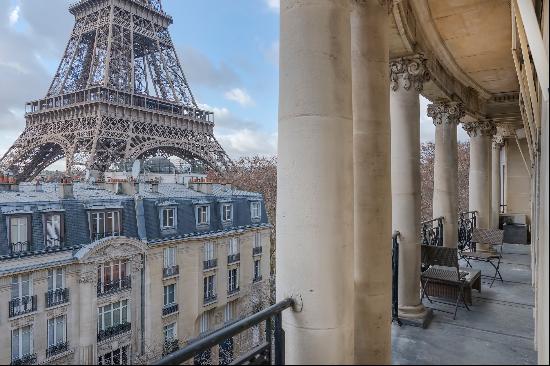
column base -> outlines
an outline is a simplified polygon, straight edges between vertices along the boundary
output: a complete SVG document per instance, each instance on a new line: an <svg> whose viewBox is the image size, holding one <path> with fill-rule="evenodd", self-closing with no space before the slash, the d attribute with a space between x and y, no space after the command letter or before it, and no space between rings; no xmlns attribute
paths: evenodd
<svg viewBox="0 0 550 366"><path fill-rule="evenodd" d="M433 317L433 313L432 309L428 309L422 304L416 306L400 306L398 309L398 313L399 319L403 325L406 325L420 327L424 329L428 327Z"/></svg>

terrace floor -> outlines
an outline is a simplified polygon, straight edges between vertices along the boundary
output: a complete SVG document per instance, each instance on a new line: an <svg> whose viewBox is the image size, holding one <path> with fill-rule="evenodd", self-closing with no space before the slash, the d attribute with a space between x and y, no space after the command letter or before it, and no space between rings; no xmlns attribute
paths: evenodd
<svg viewBox="0 0 550 366"><path fill-rule="evenodd" d="M454 306L437 303L430 304L425 298L424 304L434 310L434 317L427 330L416 327L392 325L393 363L398 364L519 364L536 364L537 358L533 347L534 329L533 309L534 305L534 292L531 286L531 265L530 246L511 244L504 244L501 268L504 283L497 280L491 289L489 278L482 278L482 291L473 290L473 305L470 312L460 307L455 321L452 315L438 310L454 311ZM495 273L490 265L482 262L472 262L473 267L481 270L482 275Z"/></svg>

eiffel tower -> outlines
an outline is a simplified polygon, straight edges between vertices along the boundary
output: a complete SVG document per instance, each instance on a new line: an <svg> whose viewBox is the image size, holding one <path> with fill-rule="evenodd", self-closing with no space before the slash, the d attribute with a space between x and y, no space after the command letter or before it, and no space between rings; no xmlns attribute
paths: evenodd
<svg viewBox="0 0 550 366"><path fill-rule="evenodd" d="M64 157L68 174L76 166L84 166L88 169L102 172L121 162L130 162L155 156L175 156L189 160L198 160L217 170L223 170L232 163L213 135L214 114L198 107L182 69L168 30L174 20L162 10L161 0L82 0L70 6L69 10L75 17L75 24L62 59L45 98L26 104L26 128L0 161L0 170L9 171L19 181L34 179L44 168Z"/></svg>

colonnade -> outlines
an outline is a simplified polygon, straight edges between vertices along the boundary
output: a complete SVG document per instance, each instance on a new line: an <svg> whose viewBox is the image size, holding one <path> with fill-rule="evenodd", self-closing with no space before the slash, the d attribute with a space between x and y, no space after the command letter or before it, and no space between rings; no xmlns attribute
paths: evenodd
<svg viewBox="0 0 550 366"><path fill-rule="evenodd" d="M278 191L277 228L277 299L293 296L297 302L294 311L284 312L286 362L291 364L391 363L391 229L400 231L399 313L402 318L423 319L427 313L420 300L420 119L419 96L430 77L424 56L418 55L389 61L389 14L387 1L367 0L343 1L283 0L281 4ZM439 100L429 106L428 113L436 127L433 215L445 217L444 245L456 247L458 239L457 127L465 115L465 108L459 101ZM494 223L491 178L491 133L495 129L491 121L477 121L466 127L471 136L470 208L479 211L481 227Z"/></svg>

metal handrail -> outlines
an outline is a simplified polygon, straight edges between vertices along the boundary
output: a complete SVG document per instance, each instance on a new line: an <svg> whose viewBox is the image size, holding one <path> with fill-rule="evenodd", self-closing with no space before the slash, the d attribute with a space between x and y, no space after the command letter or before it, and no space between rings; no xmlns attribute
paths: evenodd
<svg viewBox="0 0 550 366"><path fill-rule="evenodd" d="M288 298L263 310L249 317L243 319L234 323L190 344L184 348L177 351L154 363L154 365L169 365L180 364L190 359L204 351L264 321L270 321L271 317L276 316L275 342L276 342L275 349L275 364L284 364L284 359L282 359L282 355L284 344L284 336L282 328L280 316L282 311L294 305L294 299Z"/></svg>

